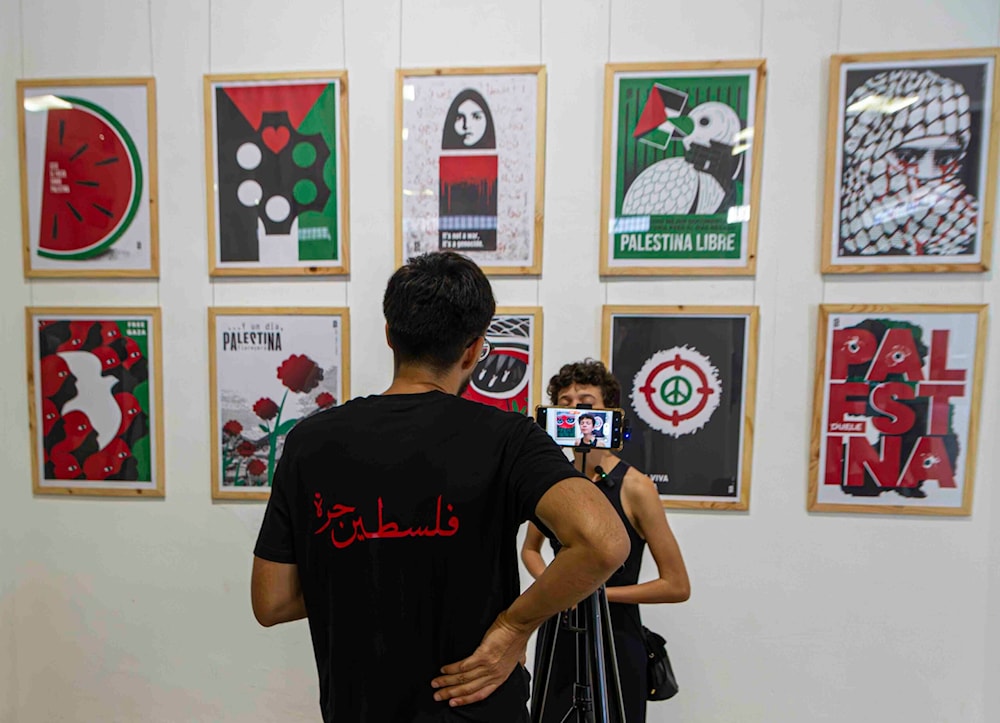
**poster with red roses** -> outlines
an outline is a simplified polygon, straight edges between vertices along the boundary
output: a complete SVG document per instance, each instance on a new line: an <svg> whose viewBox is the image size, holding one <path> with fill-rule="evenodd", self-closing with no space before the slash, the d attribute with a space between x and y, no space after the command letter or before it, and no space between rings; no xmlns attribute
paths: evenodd
<svg viewBox="0 0 1000 723"><path fill-rule="evenodd" d="M209 308L210 375L213 433L212 499L268 499L272 477L282 451L287 433L301 420L343 403L349 389L349 311L344 308Z"/></svg>
<svg viewBox="0 0 1000 723"><path fill-rule="evenodd" d="M163 497L164 493L162 445L160 354L160 313L158 308L31 308L26 309L27 348L29 355L29 408L32 445L33 490L37 494L56 494Z"/></svg>

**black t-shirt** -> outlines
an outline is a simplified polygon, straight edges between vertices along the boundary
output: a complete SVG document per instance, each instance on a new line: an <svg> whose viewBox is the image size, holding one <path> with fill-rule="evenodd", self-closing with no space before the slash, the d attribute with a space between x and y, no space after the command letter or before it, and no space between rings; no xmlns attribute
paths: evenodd
<svg viewBox="0 0 1000 723"><path fill-rule="evenodd" d="M439 392L419 394L359 398L298 423L286 440L255 550L257 557L298 566L319 674L321 710L327 723L403 723L439 721L527 721L528 675L520 666L487 700L453 709L434 701L430 683L443 666L470 656L493 621L520 593L515 537L522 521L534 518L535 504L554 483L579 475L546 433L529 418Z"/></svg>

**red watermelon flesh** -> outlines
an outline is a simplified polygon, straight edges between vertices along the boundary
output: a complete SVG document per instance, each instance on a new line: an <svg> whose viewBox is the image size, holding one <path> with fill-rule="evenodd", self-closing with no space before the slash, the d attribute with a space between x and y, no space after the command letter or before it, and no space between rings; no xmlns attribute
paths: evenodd
<svg viewBox="0 0 1000 723"><path fill-rule="evenodd" d="M48 111L39 245L41 249L59 257L90 255L104 245L112 243L122 223L131 217L130 211L136 191L135 171L129 149L118 131L94 110L75 105L67 109L52 109Z"/></svg>

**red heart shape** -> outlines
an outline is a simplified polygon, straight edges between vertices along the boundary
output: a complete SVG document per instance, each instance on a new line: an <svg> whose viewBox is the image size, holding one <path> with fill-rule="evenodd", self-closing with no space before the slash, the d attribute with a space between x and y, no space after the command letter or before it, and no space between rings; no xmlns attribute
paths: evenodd
<svg viewBox="0 0 1000 723"><path fill-rule="evenodd" d="M264 144L277 155L288 143L290 138L290 133L287 127L275 127L271 126L264 129L261 134Z"/></svg>

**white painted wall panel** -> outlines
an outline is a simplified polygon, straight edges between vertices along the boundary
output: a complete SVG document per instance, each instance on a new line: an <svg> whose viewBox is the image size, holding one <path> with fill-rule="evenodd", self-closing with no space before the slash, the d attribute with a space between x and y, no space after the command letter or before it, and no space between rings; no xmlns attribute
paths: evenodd
<svg viewBox="0 0 1000 723"><path fill-rule="evenodd" d="M352 393L378 393L391 379L391 357L384 343L381 296L394 266L393 152L395 67L546 64L548 92L543 276L495 280L501 305L544 305L544 380L564 361L600 354L600 306L613 304L757 304L762 308L751 507L749 513L670 512L692 576L693 597L686 605L644 607L645 622L666 635L683 690L675 700L650 705L650 722L907 720L982 723L1000 718L1000 617L1000 496L993 494L1000 420L1000 281L996 275L822 277L818 273L830 53L1000 45L1000 7L995 0L715 0L701 4L644 0L385 1L130 0L0 0L0 118L13 129L16 77L153 74L157 78L161 278L150 282L22 280L18 180L12 171L0 180L0 339L0 433L7 444L5 494L0 509L0 721L316 721L316 675L305 623L263 630L253 622L248 597L250 557L263 506L210 502L206 308L216 305L349 305L352 319ZM805 507L818 303L925 302L993 303L973 516L956 520L808 514ZM747 58L767 57L768 83L756 278L599 279L598 271L604 63ZM349 70L351 270L345 279L208 279L202 74L341 68ZM37 499L31 494L24 380L23 307L30 304L160 304L163 309L166 500ZM0 163L17 168L16 138L0 133ZM644 577L655 569L647 554Z"/></svg>

